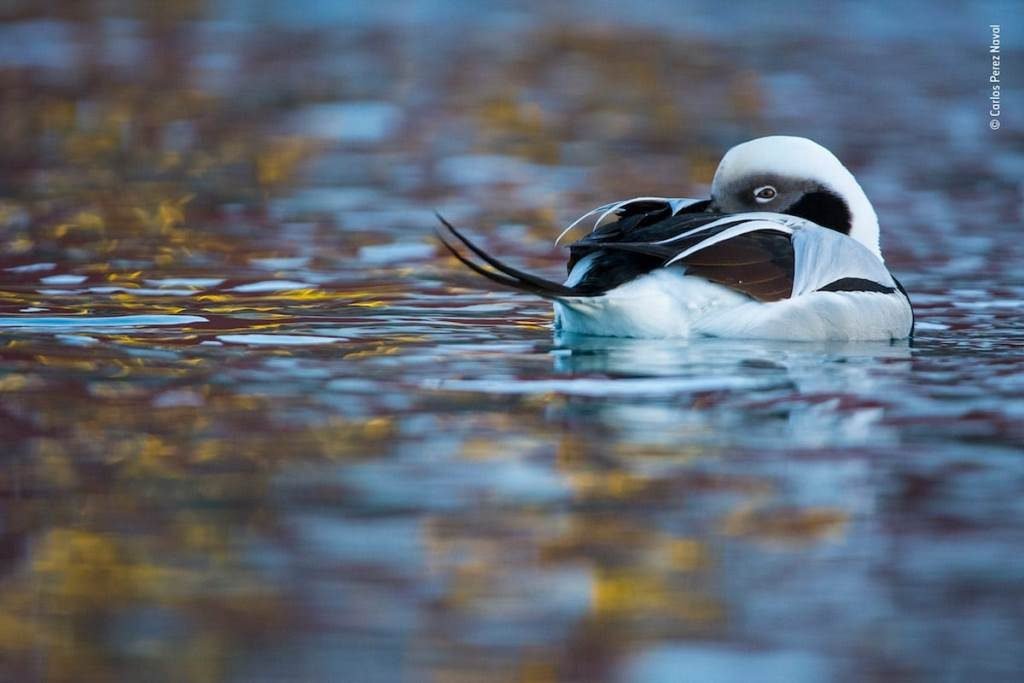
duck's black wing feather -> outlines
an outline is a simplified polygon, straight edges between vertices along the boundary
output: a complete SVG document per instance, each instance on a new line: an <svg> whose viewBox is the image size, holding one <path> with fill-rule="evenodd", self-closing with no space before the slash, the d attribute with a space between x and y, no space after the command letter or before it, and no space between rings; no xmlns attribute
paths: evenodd
<svg viewBox="0 0 1024 683"><path fill-rule="evenodd" d="M614 213L613 220L603 220L586 236L570 246L570 258L566 270L571 271L577 260L588 253L587 246L623 241L642 242L653 242L671 237L687 229L721 218L722 214L706 211L711 200L704 200L693 203L680 210L674 212L671 204L667 200L643 198L623 203Z"/></svg>
<svg viewBox="0 0 1024 683"><path fill-rule="evenodd" d="M740 214L730 221L728 215L708 212L691 212L652 221L640 216L607 225L570 246L570 270L583 258L590 257L585 271L573 288L582 294L597 294L613 289L672 261L685 267L687 274L704 278L743 293L759 301L775 301L790 297L792 291L795 258L789 232L781 223L778 230L762 229L733 236L714 242L713 238L752 221ZM692 253L686 253L705 241L713 243Z"/></svg>
<svg viewBox="0 0 1024 683"><path fill-rule="evenodd" d="M633 201L612 220L600 223L590 234L570 246L569 271L580 265L582 273L571 283L562 284L533 275L508 265L488 254L438 215L446 231L438 233L444 246L462 263L498 284L551 299L585 296L598 296L658 268L677 263L687 274L705 278L761 301L778 301L792 295L795 257L790 237L792 230L783 223L773 223L745 214L728 215L706 211L706 201L673 214L671 208L658 201ZM456 247L460 242L476 259L462 255Z"/></svg>

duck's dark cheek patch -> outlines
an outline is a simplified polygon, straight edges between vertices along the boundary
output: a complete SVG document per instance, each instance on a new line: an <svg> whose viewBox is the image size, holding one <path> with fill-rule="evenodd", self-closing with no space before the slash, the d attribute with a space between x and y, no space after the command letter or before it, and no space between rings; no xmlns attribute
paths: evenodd
<svg viewBox="0 0 1024 683"><path fill-rule="evenodd" d="M852 217L846 202L837 195L831 192L823 190L809 193L805 195L785 213L807 219L819 225L847 235L850 233Z"/></svg>

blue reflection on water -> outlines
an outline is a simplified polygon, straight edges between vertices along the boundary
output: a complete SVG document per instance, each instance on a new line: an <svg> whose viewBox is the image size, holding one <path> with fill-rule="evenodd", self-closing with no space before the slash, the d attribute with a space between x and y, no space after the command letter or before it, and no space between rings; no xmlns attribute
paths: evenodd
<svg viewBox="0 0 1024 683"><path fill-rule="evenodd" d="M58 316L0 316L0 327L11 328L38 329L68 328L81 329L116 329L128 327L139 327L185 325L208 322L207 318L191 315L153 315L93 316L62 317Z"/></svg>

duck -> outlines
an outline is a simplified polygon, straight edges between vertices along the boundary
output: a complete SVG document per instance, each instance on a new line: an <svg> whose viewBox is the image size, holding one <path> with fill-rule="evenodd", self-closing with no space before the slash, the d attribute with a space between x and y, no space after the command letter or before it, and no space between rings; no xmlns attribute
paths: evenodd
<svg viewBox="0 0 1024 683"><path fill-rule="evenodd" d="M442 245L461 263L496 284L552 301L555 328L559 333L608 337L653 338L714 337L740 339L873 341L910 339L914 328L914 313L906 290L887 268L880 247L879 221L874 208L852 173L825 147L804 137L776 135L747 141L728 150L717 167L707 199L642 196L601 205L572 222L555 241L556 245L580 226L590 225L590 232L568 245L567 277L562 283L518 269L484 250L438 213L437 235Z"/></svg>

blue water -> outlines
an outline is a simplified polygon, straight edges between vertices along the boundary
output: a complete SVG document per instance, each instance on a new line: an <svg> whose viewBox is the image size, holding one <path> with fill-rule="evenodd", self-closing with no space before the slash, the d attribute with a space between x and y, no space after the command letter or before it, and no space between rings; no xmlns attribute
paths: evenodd
<svg viewBox="0 0 1024 683"><path fill-rule="evenodd" d="M9 328L20 328L28 330L41 330L57 328L94 329L100 331L109 331L124 327L144 327L174 325L184 325L207 322L202 316L176 315L144 315L60 317L52 317L36 315L22 315L20 316L0 317L0 327Z"/></svg>
<svg viewBox="0 0 1024 683"><path fill-rule="evenodd" d="M1018 680L1024 670L1024 373L1024 247L1021 242L1022 96L1005 89L1003 129L988 128L989 23L1003 23L1005 64L1023 64L1015 3L911 3L879 10L864 3L613 4L179 3L152 17L122 6L26 11L0 23L7 159L0 161L0 429L0 678L15 680L698 681ZM595 205L630 195L702 196L726 147L774 131L816 137L856 173L880 213L886 261L910 292L919 322L913 342L799 343L717 340L624 340L555 335L548 303L493 289L439 250L432 234L435 208L520 266L558 278L565 253L551 244L563 224Z"/></svg>

